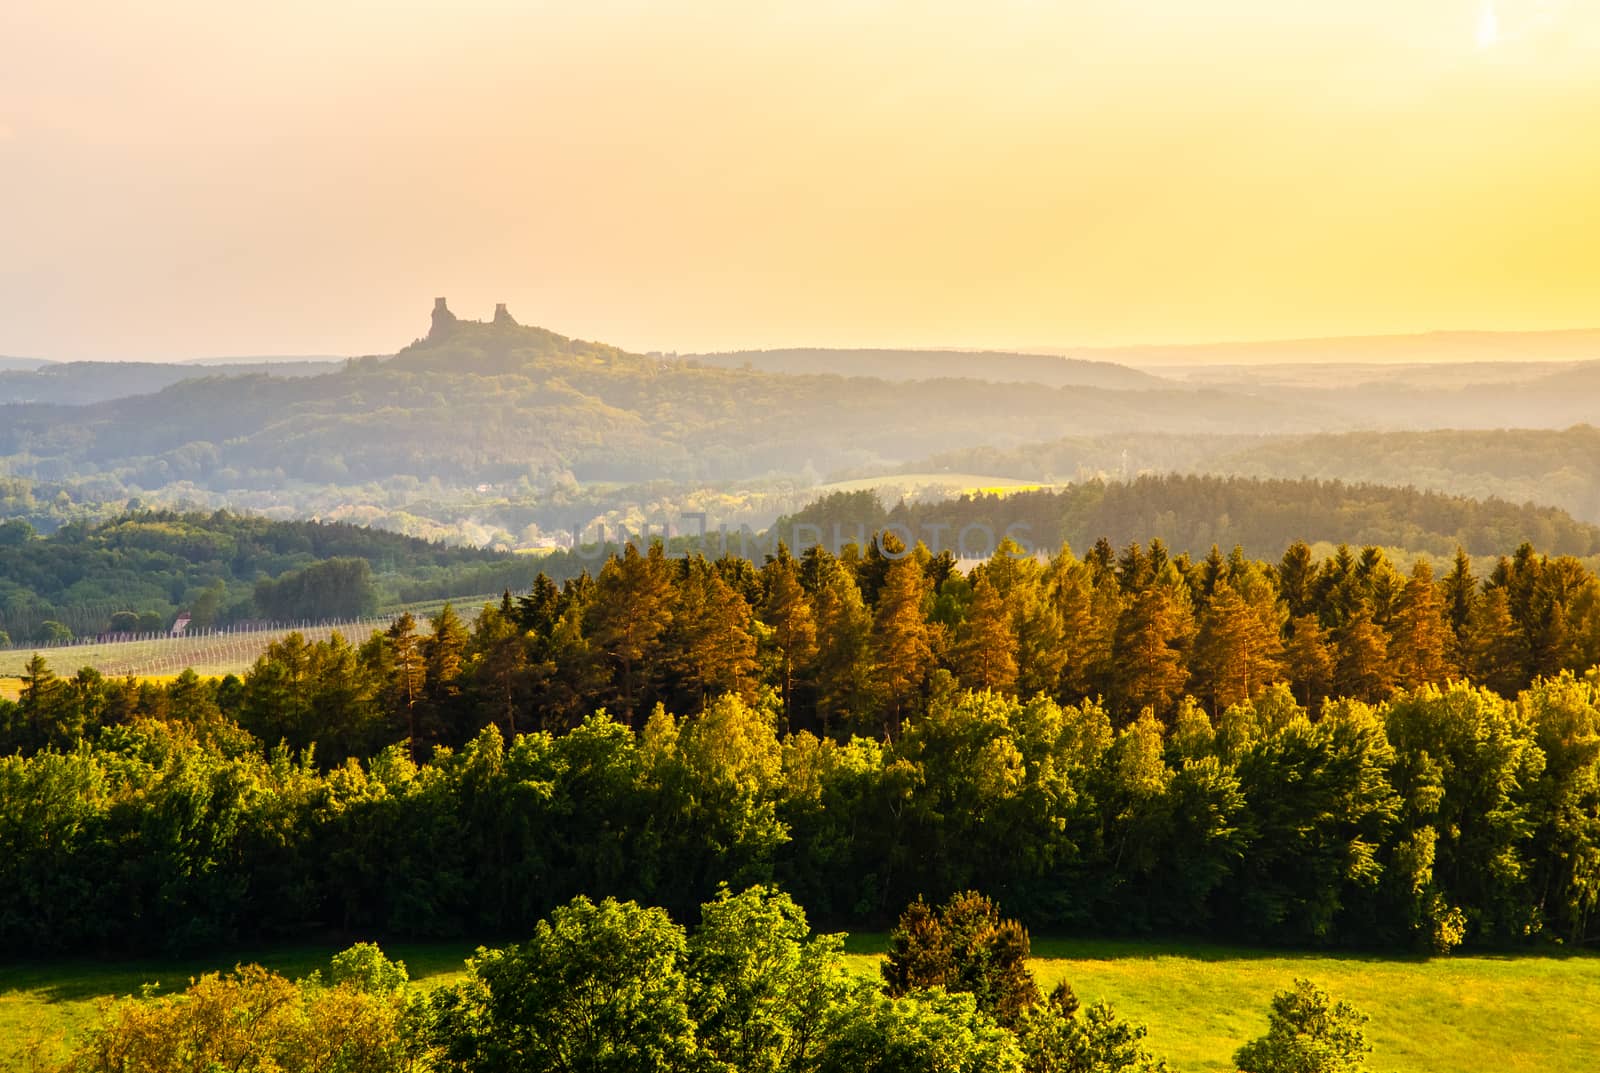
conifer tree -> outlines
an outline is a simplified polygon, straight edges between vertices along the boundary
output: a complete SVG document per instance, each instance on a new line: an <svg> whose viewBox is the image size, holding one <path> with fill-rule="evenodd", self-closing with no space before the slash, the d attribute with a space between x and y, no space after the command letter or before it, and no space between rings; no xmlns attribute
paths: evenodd
<svg viewBox="0 0 1600 1073"><path fill-rule="evenodd" d="M869 641L872 621L853 576L829 555L825 561L817 560L814 605L818 643L809 673L816 686L817 708L823 734L827 734L833 718L859 709L865 697L869 662Z"/></svg>
<svg viewBox="0 0 1600 1073"><path fill-rule="evenodd" d="M756 666L750 607L711 564L699 557L685 561L676 584L670 626L662 638L663 664L676 677L681 700L701 709L714 694L733 693L747 696L751 691L751 680Z"/></svg>
<svg viewBox="0 0 1600 1073"><path fill-rule="evenodd" d="M762 570L765 589L761 618L772 631L772 640L780 659L781 692L785 711L792 721L794 687L797 674L814 659L817 651L817 631L810 598L800 581L797 563L780 544L779 555Z"/></svg>
<svg viewBox="0 0 1600 1073"><path fill-rule="evenodd" d="M1493 586L1486 591L1475 607L1468 625L1464 645L1467 669L1473 681L1507 697L1513 696L1530 682L1525 670L1526 656L1521 633L1512 617L1507 592L1503 586Z"/></svg>
<svg viewBox="0 0 1600 1073"><path fill-rule="evenodd" d="M1130 715L1148 706L1164 718L1172 713L1188 677L1184 649L1192 631L1192 621L1186 602L1181 604L1171 582L1159 579L1130 594L1130 601L1117 620L1114 651L1116 665L1114 683L1121 710Z"/></svg>
<svg viewBox="0 0 1600 1073"><path fill-rule="evenodd" d="M619 700L625 723L633 727L640 691L641 667L655 656L658 640L671 621L672 587L659 545L652 545L648 555L641 555L636 547L629 543L621 556L608 559L596 581L593 603L589 605L585 633L596 648L610 659L619 676Z"/></svg>
<svg viewBox="0 0 1600 1073"><path fill-rule="evenodd" d="M1392 627L1388 655L1395 681L1403 688L1414 689L1426 684L1443 682L1452 672L1453 668L1449 653L1454 637L1445 617L1445 609L1429 563L1420 559L1416 564L1402 594Z"/></svg>
<svg viewBox="0 0 1600 1073"><path fill-rule="evenodd" d="M1371 609L1362 602L1347 621L1334 634L1335 655L1333 681L1333 692L1336 696L1353 698L1371 702L1381 700L1393 683L1393 674L1388 662L1388 639L1384 630L1374 622Z"/></svg>
<svg viewBox="0 0 1600 1073"><path fill-rule="evenodd" d="M1252 699L1264 688L1281 677L1283 670L1283 647L1277 621L1246 600L1229 580L1218 582L1200 622L1193 658L1193 670L1201 694L1211 700L1214 714L1234 704Z"/></svg>
<svg viewBox="0 0 1600 1073"><path fill-rule="evenodd" d="M406 728L407 744L413 761L417 760L418 722L418 707L422 703L426 670L413 616L408 612L401 614L386 631L387 644L382 648L387 659L389 673L386 691L389 711L402 719Z"/></svg>
<svg viewBox="0 0 1600 1073"><path fill-rule="evenodd" d="M953 668L962 685L970 689L1009 693L1014 691L1017 677L1017 639L1013 630L1010 616L1000 595L984 573L979 573L974 586L972 603L965 620L958 629L952 659Z"/></svg>
<svg viewBox="0 0 1600 1073"><path fill-rule="evenodd" d="M923 602L926 591L922 568L915 557L909 555L889 565L875 610L870 638L870 680L875 699L884 718L885 733L891 737L895 736L905 715L911 710L934 661L932 630L924 614Z"/></svg>
<svg viewBox="0 0 1600 1073"><path fill-rule="evenodd" d="M1330 643L1316 616L1312 614L1304 614L1291 620L1284 651L1285 661L1290 678L1302 703L1309 709L1316 699L1327 696L1332 686L1334 665Z"/></svg>
<svg viewBox="0 0 1600 1073"><path fill-rule="evenodd" d="M461 671L465 659L469 636L463 622L447 602L431 619L432 633L421 642L424 671L424 691L428 716L436 733L442 733L452 745L462 744L471 737L471 728L461 724L467 714L462 709Z"/></svg>

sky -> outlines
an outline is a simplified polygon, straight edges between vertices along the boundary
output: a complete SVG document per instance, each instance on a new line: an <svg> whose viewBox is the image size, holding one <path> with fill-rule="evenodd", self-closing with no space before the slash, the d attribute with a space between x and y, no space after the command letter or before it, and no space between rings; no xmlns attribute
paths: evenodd
<svg viewBox="0 0 1600 1073"><path fill-rule="evenodd" d="M0 354L79 359L390 352L424 332L433 297L445 294L459 316L486 318L501 300L524 322L637 350L687 351L799 345L1030 347L1372 334L1431 330L1600 328L1600 0L856 0L625 0L279 1L269 4L78 2L0 4Z"/></svg>

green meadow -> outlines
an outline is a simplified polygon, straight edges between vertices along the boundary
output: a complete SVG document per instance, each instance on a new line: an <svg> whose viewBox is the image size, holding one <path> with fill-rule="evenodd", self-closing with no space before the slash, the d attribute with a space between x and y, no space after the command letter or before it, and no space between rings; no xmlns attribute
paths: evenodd
<svg viewBox="0 0 1600 1073"><path fill-rule="evenodd" d="M1034 942L1034 970L1045 991L1067 979L1083 1003L1108 999L1121 1016L1147 1024L1150 1049L1167 1057L1176 1073L1231 1071L1230 1056L1241 1043L1265 1030L1268 999L1298 976L1307 977L1371 1015L1372 1070L1399 1073L1516 1073L1587 1073L1600 1067L1600 1034L1590 1029L1594 1009L1600 1008L1600 957L1585 955L1466 955L1433 960L1285 952L1175 943L1041 938ZM256 962L295 978L324 965L333 948L294 947L242 952L234 957L178 961L28 963L0 966L0 1072L26 1071L30 1046L41 1045L44 1058L58 1056L64 1043L94 1022L97 1002L104 996L136 993L146 982L180 990L191 977L241 962ZM395 944L385 949L406 962L414 978L434 986L458 978L470 947L459 944ZM886 940L882 935L852 935L847 947L852 968L873 975Z"/></svg>

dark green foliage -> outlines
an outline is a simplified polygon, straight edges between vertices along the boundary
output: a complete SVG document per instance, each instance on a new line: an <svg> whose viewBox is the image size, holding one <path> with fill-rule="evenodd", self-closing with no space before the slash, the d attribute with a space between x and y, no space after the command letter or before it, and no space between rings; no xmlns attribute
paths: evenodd
<svg viewBox="0 0 1600 1073"><path fill-rule="evenodd" d="M208 515L144 511L93 527L73 524L47 537L0 542L0 626L13 636L42 642L107 632L156 632L168 628L179 610L192 610L194 629L244 620L315 621L371 615L379 602L429 598L434 588L443 596L531 584L537 571L524 559L489 551L445 546L352 525L310 522L281 522L220 512ZM480 571L506 572L506 577L482 575Z"/></svg>
<svg viewBox="0 0 1600 1073"><path fill-rule="evenodd" d="M1039 990L1026 966L1030 946L1027 932L1016 920L1002 920L994 903L973 890L957 894L935 912L919 899L904 912L890 939L890 951L882 970L887 992L894 997L935 987L972 994L980 1009L1006 1027L1015 1027L1029 1008L1039 1001Z"/></svg>
<svg viewBox="0 0 1600 1073"><path fill-rule="evenodd" d="M787 570L635 553L588 575L493 604L470 628L450 610L420 631L407 617L360 644L285 637L241 679L147 684L30 665L17 701L0 706L0 944L20 949L198 945L322 926L431 936L491 932L538 916L575 894L643 898L683 916L719 887L780 880L824 919L888 922L913 898L981 890L1034 926L1199 932L1246 940L1447 950L1463 942L1592 941L1600 852L1597 678L1575 674L1597 637L1597 581L1573 562L1520 552L1495 571L1470 612L1469 642L1495 607L1519 640L1499 696L1463 682L1425 683L1366 702L1332 697L1333 649L1352 623L1387 634L1445 616L1424 570L1405 580L1376 549L1342 550L1321 564L1285 555L1300 616L1275 601L1275 572L1238 554L1193 561L1153 545L1038 562L995 557L970 580L923 554L885 563L876 610L863 604L855 577L881 564L808 552L774 600ZM980 586L990 626L1060 618L1017 650L1019 671L1047 684L1026 696L959 690L946 623L962 623ZM1180 612L1197 605L1210 656L1193 666L1180 629L1162 647L1188 679L1142 712L1122 668L1131 630L1116 630L1151 592ZM1286 680L1262 684L1221 638L1223 609L1256 608L1253 630L1286 632ZM775 645L798 600L814 608L815 648L791 642L787 671ZM920 637L923 648L892 694L893 637ZM1561 673L1535 680L1534 651L1558 654ZM1404 644L1367 647L1380 677ZM1005 1020L997 990L966 981ZM942 969L906 980L950 983ZM607 703L625 722L589 714ZM1534 635L1541 614L1561 627ZM1203 688L1212 710L1184 695Z"/></svg>
<svg viewBox="0 0 1600 1073"><path fill-rule="evenodd" d="M1360 1026L1369 1019L1345 1002L1336 1002L1307 980L1296 980L1293 989L1273 996L1268 1034L1241 1047L1234 1059L1241 1073L1359 1073L1366 1068L1365 1056L1370 1050Z"/></svg>
<svg viewBox="0 0 1600 1073"><path fill-rule="evenodd" d="M298 570L288 571L274 579L264 579L256 583L254 597L257 609L262 617L277 621L300 619L313 621L369 616L376 612L378 602L370 565L365 559L335 558L322 561Z"/></svg>

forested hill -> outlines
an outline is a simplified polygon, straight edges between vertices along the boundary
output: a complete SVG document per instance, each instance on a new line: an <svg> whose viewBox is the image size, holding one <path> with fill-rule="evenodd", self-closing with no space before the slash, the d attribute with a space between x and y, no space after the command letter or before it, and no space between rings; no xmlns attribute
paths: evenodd
<svg viewBox="0 0 1600 1073"><path fill-rule="evenodd" d="M689 360L726 368L750 368L786 374L822 374L904 381L938 378L963 378L999 382L1018 382L1128 390L1171 389L1172 382L1116 363L1038 354L980 351L792 348L688 355Z"/></svg>
<svg viewBox="0 0 1600 1073"><path fill-rule="evenodd" d="M1306 478L1406 486L1481 499L1491 498L1558 507L1583 522L1600 523L1600 428L1584 423L1564 429L1377 431L1263 437L1246 434L1203 435L1127 434L1099 437L1073 436L1012 448L975 448L944 452L901 466L903 473L982 473L1029 481L1057 482L1131 476L1146 472L1197 472L1251 477Z"/></svg>
<svg viewBox="0 0 1600 1073"><path fill-rule="evenodd" d="M180 610L191 612L195 628L247 619L295 620L352 617L375 612L379 604L425 592L428 596L482 593L529 585L535 572L525 559L487 550L448 547L378 530L342 524L278 521L220 513L207 515L141 511L98 526L68 525L47 537L36 536L26 522L0 522L0 642L47 642L112 631L166 629Z"/></svg>
<svg viewBox="0 0 1600 1073"><path fill-rule="evenodd" d="M289 489L296 482L342 485L404 477L466 485L529 482L542 488L560 476L585 481L730 479L901 461L954 445L1012 444L1058 436L1064 425L1092 432L1137 426L1192 432L1250 427L1284 432L1336 426L1310 413L1233 394L1184 387L1131 391L942 379L905 383L831 376L791 376L652 358L517 325L508 318L491 323L453 320L389 359L360 359L317 377L217 377L188 380L150 394L70 408L41 404L0 407L0 461L14 475L49 481L87 472L151 491L185 481L208 490Z"/></svg>
<svg viewBox="0 0 1600 1073"><path fill-rule="evenodd" d="M1103 537L1116 546L1158 538L1174 551L1202 554L1214 544L1226 549L1240 544L1249 554L1266 554L1291 542L1384 546L1446 558L1459 547L1474 555L1499 555L1526 542L1551 555L1600 556L1600 527L1577 521L1563 511L1492 500L1481 501L1404 488L1310 480L1270 480L1200 476L1141 477L1129 482L1089 482L1062 489L968 496L943 502L902 503L887 511L871 493L837 494L779 521L772 531L787 542L798 525L829 535L838 527L845 535L894 523L934 549L959 552L960 533L967 525L998 536L1010 527L1035 547L1051 551L1064 541L1081 551Z"/></svg>
<svg viewBox="0 0 1600 1073"><path fill-rule="evenodd" d="M204 365L162 362L74 362L39 364L35 367L0 368L0 403L49 403L81 405L159 391L178 382L204 377L262 375L285 376L311 376L328 372L338 364L331 360L243 360L227 362L209 362Z"/></svg>

